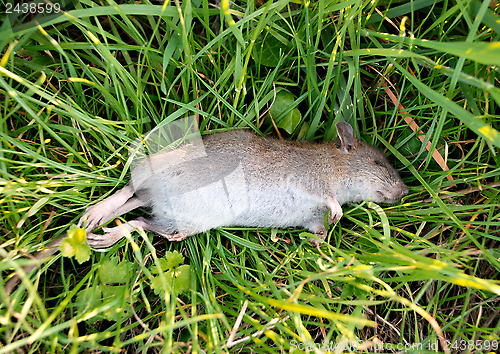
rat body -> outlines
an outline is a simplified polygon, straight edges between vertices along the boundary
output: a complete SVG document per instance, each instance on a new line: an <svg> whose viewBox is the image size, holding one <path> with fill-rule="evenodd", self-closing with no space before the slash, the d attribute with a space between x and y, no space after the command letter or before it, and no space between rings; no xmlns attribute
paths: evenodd
<svg viewBox="0 0 500 354"><path fill-rule="evenodd" d="M342 215L341 205L348 202L359 202L369 199L374 202L395 203L408 193L408 189L387 159L380 151L354 137L352 127L347 123L341 122L336 125L340 141L324 143L294 142L261 137L247 131L239 130L203 136L203 144L205 151L201 154L188 146L146 158L132 172L132 183L108 198L90 208L81 219L86 222L86 231L91 231L112 219L138 207L151 207L152 219L141 218L113 228L103 228L105 235L87 234L89 245L95 248L109 247L123 237L124 227L129 231L138 227L157 233L172 241L180 241L189 236L224 226L263 227L302 227L308 229L322 239L326 236L324 217L326 210L330 211L329 222L337 221Z"/></svg>
<svg viewBox="0 0 500 354"><path fill-rule="evenodd" d="M261 137L247 131L237 130L203 136L203 151L188 144L178 149L153 155L142 160L131 172L131 182L119 191L89 208L80 220L79 226L84 225L87 235L87 243L94 248L108 248L122 238L125 232L140 227L166 237L169 241L180 241L189 236L223 226L266 227L302 227L308 229L322 239L326 237L324 214L330 211L328 222L336 222L342 215L341 204L368 200L384 203L395 203L408 193L408 189L387 159L380 151L354 137L352 128L347 122L340 122L336 125L339 138L337 142L320 143L294 142ZM140 218L119 226L108 228L103 227L104 234L94 234L90 232L109 221L139 207L150 207L152 215L151 219ZM43 259L55 253L65 236L55 240L35 255L35 259ZM4 287L9 293L20 278L16 275ZM33 267L23 268L27 274Z"/></svg>

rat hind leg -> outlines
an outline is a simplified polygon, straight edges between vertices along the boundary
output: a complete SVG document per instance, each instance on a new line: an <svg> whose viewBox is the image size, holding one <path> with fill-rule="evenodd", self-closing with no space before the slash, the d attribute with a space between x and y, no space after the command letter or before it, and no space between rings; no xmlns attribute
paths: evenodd
<svg viewBox="0 0 500 354"><path fill-rule="evenodd" d="M128 185L109 197L99 202L88 209L81 218L78 224L79 227L85 223L85 229L87 232L93 230L116 217L117 217L137 208L147 204L134 196L134 190L132 186Z"/></svg>
<svg viewBox="0 0 500 354"><path fill-rule="evenodd" d="M107 217L108 221L125 214L137 208L145 206L147 203L144 202L137 197L130 198L127 202L117 209Z"/></svg>
<svg viewBox="0 0 500 354"><path fill-rule="evenodd" d="M153 232L168 239L170 241L182 241L193 233L189 232L185 232L175 231L169 232L153 221L155 220L149 220L141 217L135 220L129 221L125 224L110 228L103 227L104 234L100 235L91 233L87 234L87 243L93 248L105 248L110 247L124 237L124 235L139 227L147 231Z"/></svg>

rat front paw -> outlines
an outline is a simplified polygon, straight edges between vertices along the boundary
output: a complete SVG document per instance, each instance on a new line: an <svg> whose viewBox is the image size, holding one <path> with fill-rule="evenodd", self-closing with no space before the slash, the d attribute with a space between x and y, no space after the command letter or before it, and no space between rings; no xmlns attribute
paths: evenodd
<svg viewBox="0 0 500 354"><path fill-rule="evenodd" d="M311 245L316 246L320 246L324 241L327 235L327 232L325 228L324 227L320 227L314 234L319 238L319 240L315 238L309 238L308 240Z"/></svg>
<svg viewBox="0 0 500 354"><path fill-rule="evenodd" d="M84 226L86 231L91 231L97 228L98 226L103 224L104 212L100 207L99 203L89 208L80 219L78 223L78 227L82 227Z"/></svg>
<svg viewBox="0 0 500 354"><path fill-rule="evenodd" d="M328 197L327 200L327 205L330 211L330 214L328 218L328 222L329 224L336 223L343 215L343 211L340 204L339 203L336 199L335 197Z"/></svg>
<svg viewBox="0 0 500 354"><path fill-rule="evenodd" d="M77 224L79 228L85 223L85 230L88 232L94 230L110 220L115 216L118 216L122 214L115 214L116 211L123 207L134 194L134 190L131 186L127 185L108 198L104 199L92 206L88 208Z"/></svg>
<svg viewBox="0 0 500 354"><path fill-rule="evenodd" d="M328 223L331 224L335 223L340 220L340 219L343 215L343 213L341 209L339 214L338 212L334 214L333 213L332 211L331 211L328 217Z"/></svg>
<svg viewBox="0 0 500 354"><path fill-rule="evenodd" d="M309 238L308 240L310 244L314 246L318 246L322 244L326 238L327 234L327 231L324 226L323 223L322 219L317 218L319 219L312 220L307 226L307 228L319 239L313 238Z"/></svg>

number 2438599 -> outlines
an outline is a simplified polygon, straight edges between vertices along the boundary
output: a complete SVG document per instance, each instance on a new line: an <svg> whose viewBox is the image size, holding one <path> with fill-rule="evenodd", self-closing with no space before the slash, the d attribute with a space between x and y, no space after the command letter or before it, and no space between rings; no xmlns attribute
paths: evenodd
<svg viewBox="0 0 500 354"><path fill-rule="evenodd" d="M40 2L33 2L29 3L24 3L20 4L20 3L15 4L7 3L6 6L6 14L11 14L15 13L20 14L26 14L30 13L34 14L37 13L44 14L59 13L61 10L61 5L57 3L53 4Z"/></svg>

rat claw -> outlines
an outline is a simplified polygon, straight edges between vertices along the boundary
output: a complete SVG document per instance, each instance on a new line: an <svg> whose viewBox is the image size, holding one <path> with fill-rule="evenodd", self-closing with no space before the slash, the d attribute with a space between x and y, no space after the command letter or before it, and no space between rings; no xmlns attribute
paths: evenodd
<svg viewBox="0 0 500 354"><path fill-rule="evenodd" d="M328 223L331 224L338 222L343 215L342 211L340 214L330 214L328 217Z"/></svg>
<svg viewBox="0 0 500 354"><path fill-rule="evenodd" d="M87 232L90 231L94 230L100 223L103 217L98 214L92 212L93 207L90 207L80 219L78 223L78 227L80 227L84 225L86 227L84 227Z"/></svg>

